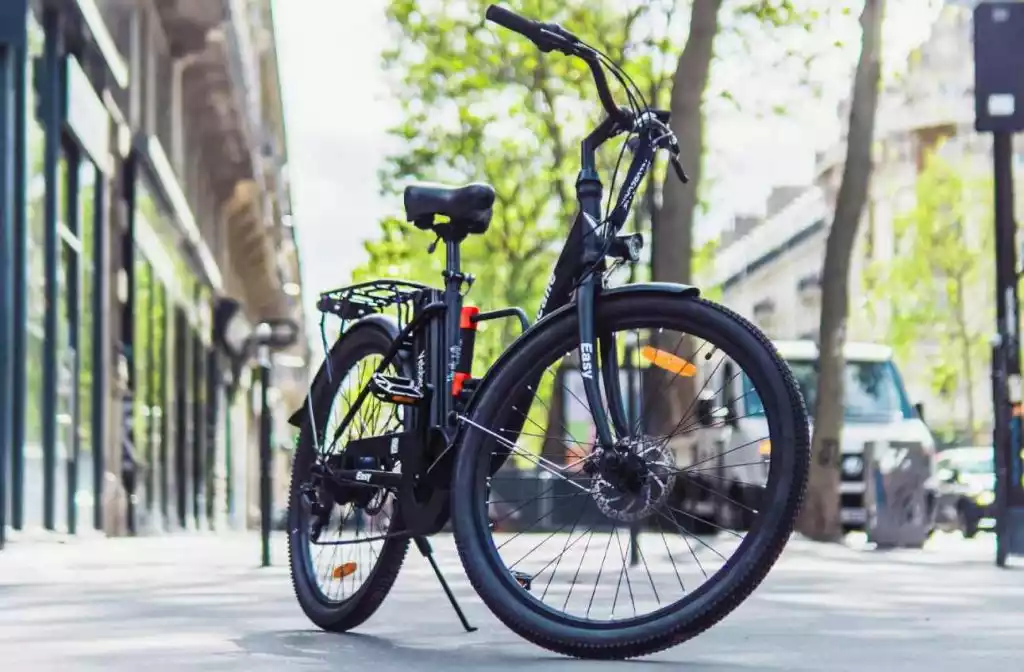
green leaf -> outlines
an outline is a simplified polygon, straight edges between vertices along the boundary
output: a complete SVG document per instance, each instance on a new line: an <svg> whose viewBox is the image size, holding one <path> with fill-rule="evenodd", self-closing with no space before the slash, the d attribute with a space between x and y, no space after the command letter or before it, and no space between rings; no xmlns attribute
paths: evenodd
<svg viewBox="0 0 1024 672"><path fill-rule="evenodd" d="M993 268L991 180L976 173L969 163L953 165L939 156L938 148L929 155L915 185L913 204L898 214L892 222L895 251L891 259L870 264L865 276L869 281L869 296L874 304L889 307L888 339L902 363L919 356L921 343L934 343L938 354L927 358L926 381L937 395L967 405L969 414L974 416L972 390L987 373L988 337L995 314L991 291L979 273Z"/></svg>

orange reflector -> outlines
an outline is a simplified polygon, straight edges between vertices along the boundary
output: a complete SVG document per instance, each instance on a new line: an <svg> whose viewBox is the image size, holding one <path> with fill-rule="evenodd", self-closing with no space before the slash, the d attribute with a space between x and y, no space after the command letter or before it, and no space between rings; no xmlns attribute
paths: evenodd
<svg viewBox="0 0 1024 672"><path fill-rule="evenodd" d="M758 445L759 453L764 456L770 455L771 451L771 444L770 440L766 439L761 441Z"/></svg>
<svg viewBox="0 0 1024 672"><path fill-rule="evenodd" d="M358 565L354 562L347 562L335 568L332 574L333 578L338 579L342 579L355 573Z"/></svg>
<svg viewBox="0 0 1024 672"><path fill-rule="evenodd" d="M696 373L696 368L692 363L688 362L684 359L673 354L650 346L644 346L640 352L641 356L649 362L658 367L675 374L687 377L693 377Z"/></svg>

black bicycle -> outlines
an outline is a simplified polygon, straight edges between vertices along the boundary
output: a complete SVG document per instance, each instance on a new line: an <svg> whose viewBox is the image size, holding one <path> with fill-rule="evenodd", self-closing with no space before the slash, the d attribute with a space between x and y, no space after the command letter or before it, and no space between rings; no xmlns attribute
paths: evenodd
<svg viewBox="0 0 1024 672"><path fill-rule="evenodd" d="M803 401L789 370L764 335L740 316L703 299L695 287L657 282L607 287L608 269L640 259L642 238L621 233L635 196L658 150L666 150L679 177L685 181L667 112L650 109L639 90L607 57L558 25L530 21L498 6L489 7L486 18L526 37L544 52L558 51L587 62L608 117L581 143L582 166L576 185L579 209L533 325L519 308L482 312L462 300L472 280L460 266L460 242L487 231L496 194L489 185L407 187L404 197L407 219L444 242L447 257L442 289L398 280L378 280L323 293L318 308L342 320L342 334L328 351L304 405L290 420L300 430L292 478L289 523L290 560L295 593L307 616L322 629L341 632L360 625L379 607L395 580L412 540L427 557L464 626L472 631L439 570L427 538L451 526L464 569L482 600L508 627L538 645L572 656L615 659L643 655L677 644L709 628L740 604L764 578L788 540L803 496L809 461L808 426ZM595 153L603 143L622 134L633 156L614 208L603 217ZM481 378L472 376L473 345L480 322L517 317L525 330ZM629 107L616 106L606 78L606 68L627 91Z"/></svg>

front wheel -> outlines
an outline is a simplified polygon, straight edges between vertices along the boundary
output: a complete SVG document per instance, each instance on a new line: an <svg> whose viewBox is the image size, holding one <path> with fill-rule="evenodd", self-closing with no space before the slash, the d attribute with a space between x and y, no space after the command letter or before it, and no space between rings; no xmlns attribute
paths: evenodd
<svg viewBox="0 0 1024 672"><path fill-rule="evenodd" d="M788 367L758 329L725 308L706 301L658 293L638 292L599 299L595 320L601 340L613 339L619 368L627 422L616 433L613 449L597 448L575 355L579 345L577 315L564 313L523 341L482 388L469 416L460 418L465 431L455 466L452 509L455 538L467 575L485 603L507 626L530 641L554 651L583 658L619 659L649 654L687 640L715 624L743 601L767 574L789 538L804 494L809 460L809 430L802 397ZM742 512L735 527L720 524L708 503L717 500ZM532 407L517 405L523 385L537 392ZM686 505L679 492L704 493L700 507ZM732 496L739 486L751 496L740 500Z"/></svg>

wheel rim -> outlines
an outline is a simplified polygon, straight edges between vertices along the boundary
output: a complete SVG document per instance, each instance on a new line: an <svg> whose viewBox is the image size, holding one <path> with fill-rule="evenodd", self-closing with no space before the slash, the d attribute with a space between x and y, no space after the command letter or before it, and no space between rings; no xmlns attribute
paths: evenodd
<svg viewBox="0 0 1024 672"><path fill-rule="evenodd" d="M696 602L721 579L723 568L757 555L752 549L763 541L759 535L724 529L714 521L663 502L647 517L662 524L641 534L633 567L629 561L629 533L623 520L603 533L586 517L587 499L593 497L586 478L556 472L548 465L542 466L555 486L515 501L505 493L474 509L479 527L493 522L504 539L495 535L483 543L485 555L507 590L517 592L525 604L544 615L589 628L634 626L678 610L681 600ZM644 338L640 325L630 330L637 345L649 342L680 353L680 343L696 340L704 343L703 348L723 362L729 354L734 366L743 363L742 352L726 343L711 343L696 333L678 334L678 342L668 347L665 329L649 331ZM780 446L773 446L770 454L760 460L764 473L758 486L762 492L751 501L777 502L779 473L786 466L771 458ZM544 520L544 511L512 530L505 521L531 507L539 510L541 497L547 499L548 520L555 520L540 534L529 534L530 523ZM594 440L581 441L569 422L551 428L561 430L565 444L581 453L566 461L578 468L587 459ZM475 502L480 502L483 493L500 492L501 470L485 482L487 458L477 461ZM677 476L686 479L691 494L710 481L695 474L711 461L703 458L691 461L688 469L677 468ZM530 412L550 413L550 403L544 403L544 381L558 378L548 366L553 362L541 362L538 366L545 369L538 398ZM757 532L760 515L726 492L707 493L755 518L751 532ZM763 434L746 441L748 447L771 437L781 437L779 418L765 417ZM705 523L729 543L688 531L677 523L682 519ZM530 437L543 424L528 416L518 447L523 449L523 438L550 442L552 432ZM735 378L745 378L744 396L768 386L756 375L742 376L743 366L737 366ZM590 417L581 388L568 390L562 398L583 407L580 417ZM658 388L644 381L644 374L640 366L640 400ZM688 362L702 355L702 345L696 344L684 354ZM683 550L691 557L689 571L674 561ZM544 559L532 560L528 557L545 546L549 551ZM595 565L585 558L596 548L602 559ZM757 465L732 460L726 463L735 469ZM685 409L676 425L687 431L686 413L692 409ZM498 438L488 435L485 441L492 448L502 445ZM568 574L568 585L556 590L555 583ZM495 504L502 504L505 510L487 515ZM736 444L731 452L743 456L743 446ZM580 589L580 576L588 577L590 584ZM570 509L559 520L555 508ZM604 566L610 557L614 562L610 571ZM530 459L515 449L520 459ZM694 582L694 573L704 580Z"/></svg>
<svg viewBox="0 0 1024 672"><path fill-rule="evenodd" d="M387 541L379 538L388 533L395 510L395 496L385 491L379 491L365 508L349 503L330 503L326 516L316 516L300 494L299 537L298 545L306 579L318 601L327 605L343 604L359 594L371 581ZM379 353L371 353L360 357L346 372L329 372L334 375L344 374L335 391L325 418L318 418L317 446L323 459L343 456L349 441L403 430L404 414L401 407L384 403L368 395L343 433L334 440L338 428L363 388L383 360ZM322 528L314 540L317 524ZM329 499L321 486L322 497ZM400 471L400 464L396 464L394 471Z"/></svg>

